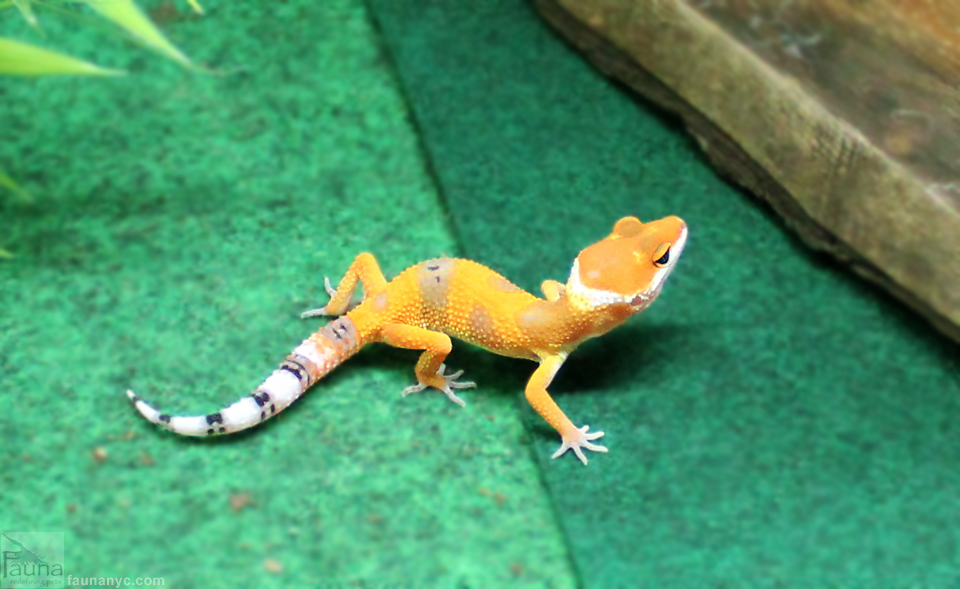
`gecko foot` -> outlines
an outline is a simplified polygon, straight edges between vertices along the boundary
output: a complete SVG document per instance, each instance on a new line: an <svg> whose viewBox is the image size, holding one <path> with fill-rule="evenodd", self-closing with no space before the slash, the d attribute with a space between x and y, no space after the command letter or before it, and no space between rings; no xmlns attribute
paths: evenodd
<svg viewBox="0 0 960 589"><path fill-rule="evenodd" d="M466 403L460 397L455 394L453 389L473 388L477 385L473 382L468 381L462 382L455 381L464 373L462 369L450 375L444 375L445 365L441 364L436 375L443 377L444 383L441 389L451 401L465 408ZM419 392L425 389L428 385L420 383L406 388L402 391L402 396L404 397L410 394Z"/></svg>
<svg viewBox="0 0 960 589"><path fill-rule="evenodd" d="M301 318L303 319L307 318L327 315L326 306L306 311L301 314ZM324 277L324 286L326 291L331 298L336 294L336 290L332 286L328 277Z"/></svg>
<svg viewBox="0 0 960 589"><path fill-rule="evenodd" d="M590 440L594 440L603 436L605 432L599 432L587 433L589 426L584 425L582 428L574 429L574 433L562 436L562 445L551 457L555 459L562 455L568 450L572 449L583 464L587 465L588 461L580 448L585 448L592 451L607 453L608 449L603 446L590 443Z"/></svg>

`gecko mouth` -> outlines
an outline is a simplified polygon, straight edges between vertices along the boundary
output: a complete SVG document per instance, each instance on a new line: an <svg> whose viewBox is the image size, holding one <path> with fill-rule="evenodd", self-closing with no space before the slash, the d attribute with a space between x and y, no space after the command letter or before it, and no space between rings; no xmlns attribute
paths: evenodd
<svg viewBox="0 0 960 589"><path fill-rule="evenodd" d="M641 308L646 306L649 302L651 298L650 296L644 293L639 293L630 301L630 305L635 308Z"/></svg>

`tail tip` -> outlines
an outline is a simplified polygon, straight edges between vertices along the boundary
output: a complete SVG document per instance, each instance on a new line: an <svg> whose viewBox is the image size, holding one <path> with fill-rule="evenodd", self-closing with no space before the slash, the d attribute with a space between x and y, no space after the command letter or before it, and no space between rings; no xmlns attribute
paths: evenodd
<svg viewBox="0 0 960 589"><path fill-rule="evenodd" d="M131 390L127 390L127 395L129 400L141 415L149 421L155 424L160 424L167 428L172 416L160 412Z"/></svg>

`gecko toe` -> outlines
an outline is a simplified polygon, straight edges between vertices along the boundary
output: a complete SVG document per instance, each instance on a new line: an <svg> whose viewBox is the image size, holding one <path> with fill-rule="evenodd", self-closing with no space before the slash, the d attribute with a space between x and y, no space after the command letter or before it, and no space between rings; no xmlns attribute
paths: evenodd
<svg viewBox="0 0 960 589"><path fill-rule="evenodd" d="M327 310L327 306L322 307L306 311L301 314L301 319L331 315ZM332 286L329 277L324 277L324 287L329 297L333 298L337 291Z"/></svg>
<svg viewBox="0 0 960 589"><path fill-rule="evenodd" d="M456 372L448 375L445 374L446 366L442 363L435 374L443 379L442 383L438 385L432 385L446 395L449 400L463 407L466 407L466 402L453 391L456 389L476 388L476 383L468 381L458 382L454 380L463 374L462 370ZM406 396L410 394L422 391L429 386L423 383L407 387L402 392L402 396Z"/></svg>
<svg viewBox="0 0 960 589"><path fill-rule="evenodd" d="M423 391L427 386L423 384L417 384L404 388L401 394L402 397L405 397L410 394L417 393Z"/></svg>
<svg viewBox="0 0 960 589"><path fill-rule="evenodd" d="M584 426L581 428L577 428L571 433L562 436L562 442L561 446L552 456L553 460L559 457L569 450L573 450L578 459L586 466L588 461L582 449L585 449L596 452L607 453L609 449L604 446L590 443L590 440L598 439L604 435L603 431L587 433L589 426Z"/></svg>
<svg viewBox="0 0 960 589"><path fill-rule="evenodd" d="M464 408L466 405L465 401L458 396L449 388L448 388L443 391L446 395L448 399Z"/></svg>

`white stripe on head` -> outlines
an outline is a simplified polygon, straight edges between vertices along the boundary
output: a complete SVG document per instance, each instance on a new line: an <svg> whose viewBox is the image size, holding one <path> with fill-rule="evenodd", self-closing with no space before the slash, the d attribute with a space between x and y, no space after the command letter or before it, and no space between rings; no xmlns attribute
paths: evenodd
<svg viewBox="0 0 960 589"><path fill-rule="evenodd" d="M667 278L674 268L685 246L688 230L684 224L679 238L674 242L670 248L670 260L666 265L655 274L650 286L642 295L651 298L656 296Z"/></svg>
<svg viewBox="0 0 960 589"><path fill-rule="evenodd" d="M580 306L592 309L611 304L629 304L637 311L644 309L657 297L666 279L672 271L680 257L686 242L688 230L685 225L680 235L670 248L670 259L664 267L659 269L654 275L646 289L626 295L610 291L588 287L583 284L580 275L579 258L574 260L567 286L568 292L571 296L575 304L580 303Z"/></svg>
<svg viewBox="0 0 960 589"><path fill-rule="evenodd" d="M633 297L628 297L609 291L588 287L583 284L580 277L579 259L575 259L571 271L567 287L568 293L573 299L575 303L582 301L590 308L596 308L601 306L619 303L628 303Z"/></svg>

